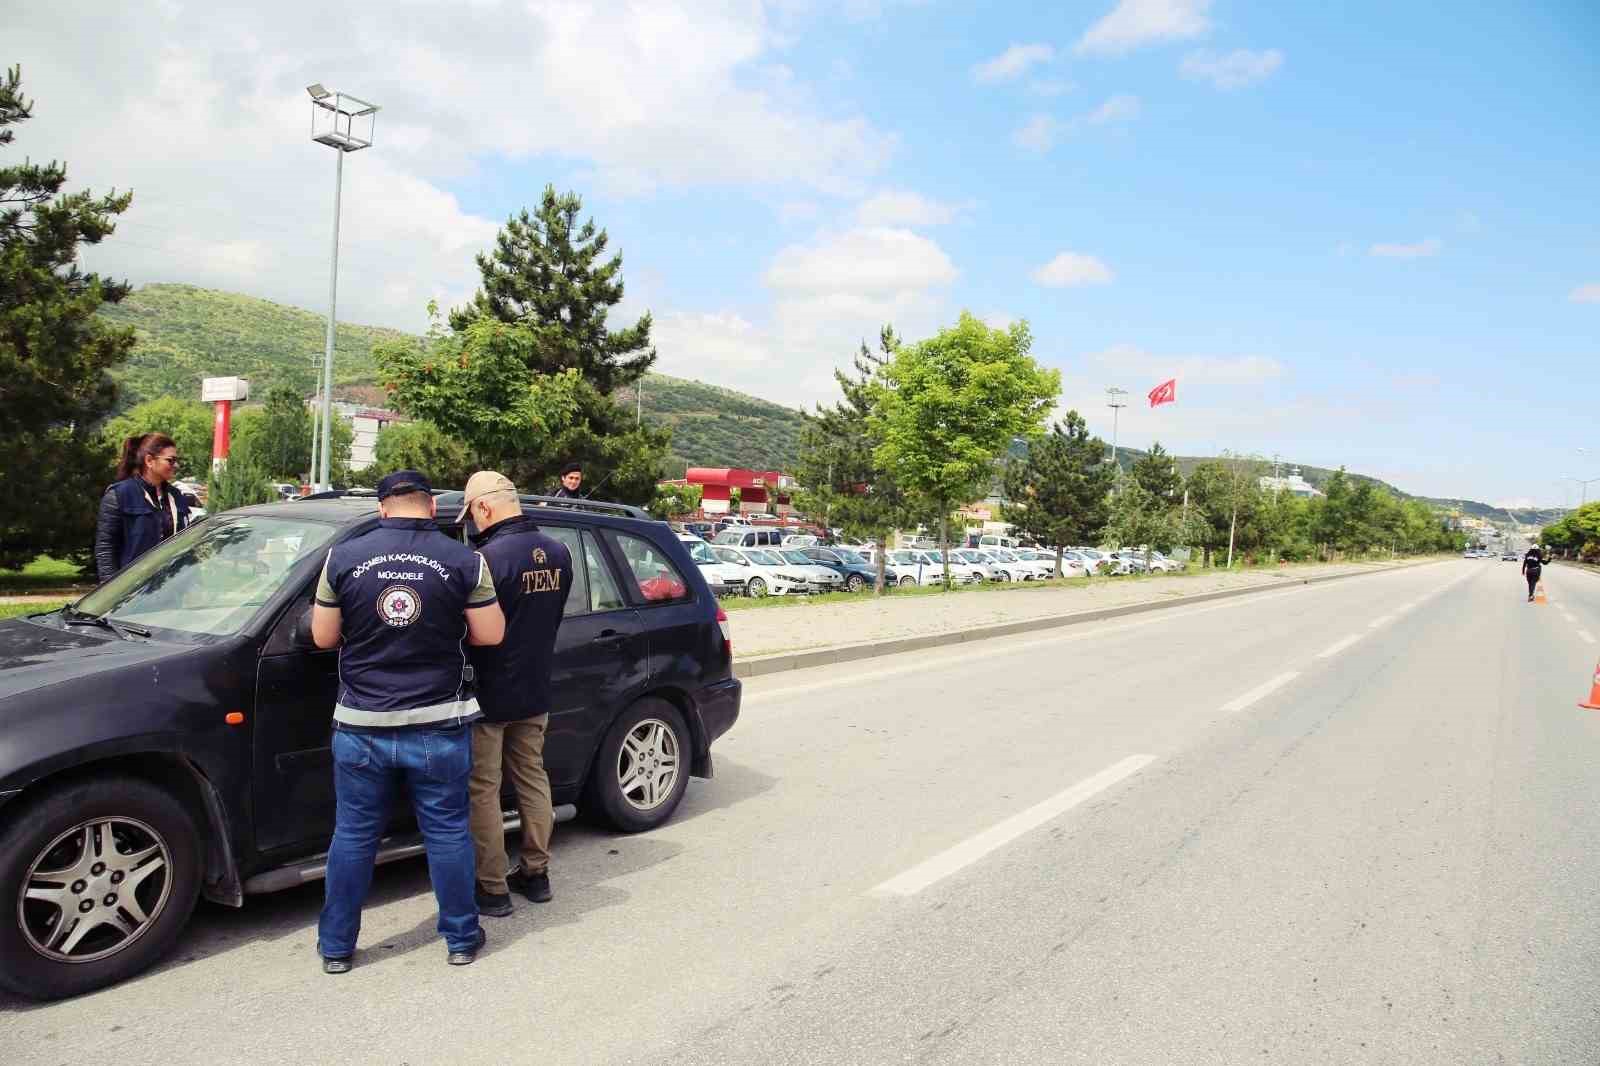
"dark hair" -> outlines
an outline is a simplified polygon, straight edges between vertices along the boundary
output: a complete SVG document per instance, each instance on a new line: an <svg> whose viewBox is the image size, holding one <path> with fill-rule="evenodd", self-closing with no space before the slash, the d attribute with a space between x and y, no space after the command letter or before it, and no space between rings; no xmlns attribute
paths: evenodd
<svg viewBox="0 0 1600 1066"><path fill-rule="evenodd" d="M175 441L168 435L158 432L153 432L129 437L122 443L120 459L116 469L115 480L122 480L143 474L145 459L169 447L176 447Z"/></svg>
<svg viewBox="0 0 1600 1066"><path fill-rule="evenodd" d="M560 468L559 476L564 477L569 474L582 472L582 465L578 462L569 462Z"/></svg>

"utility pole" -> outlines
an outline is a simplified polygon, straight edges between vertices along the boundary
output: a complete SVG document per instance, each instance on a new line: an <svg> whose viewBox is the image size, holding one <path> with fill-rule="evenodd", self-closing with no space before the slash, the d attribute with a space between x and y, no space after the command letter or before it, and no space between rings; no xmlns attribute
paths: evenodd
<svg viewBox="0 0 1600 1066"><path fill-rule="evenodd" d="M1118 462L1118 435L1120 410L1128 405L1124 398L1127 394L1126 390L1116 387L1108 387L1106 391L1107 399L1107 406L1113 410L1114 425L1113 436L1113 444L1111 462L1120 469Z"/></svg>

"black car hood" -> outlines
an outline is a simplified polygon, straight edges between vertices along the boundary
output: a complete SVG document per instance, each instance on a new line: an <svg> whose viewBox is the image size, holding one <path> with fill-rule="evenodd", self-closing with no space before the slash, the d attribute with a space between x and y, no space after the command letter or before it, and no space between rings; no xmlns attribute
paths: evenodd
<svg viewBox="0 0 1600 1066"><path fill-rule="evenodd" d="M62 629L54 621L41 623L15 619L0 622L0 699L108 670L140 667L186 650L183 646L142 639L124 639L99 628Z"/></svg>

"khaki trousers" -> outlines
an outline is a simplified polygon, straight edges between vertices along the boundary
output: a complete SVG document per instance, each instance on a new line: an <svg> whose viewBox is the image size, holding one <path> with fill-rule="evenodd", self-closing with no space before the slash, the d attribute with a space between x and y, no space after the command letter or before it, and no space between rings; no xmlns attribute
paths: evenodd
<svg viewBox="0 0 1600 1066"><path fill-rule="evenodd" d="M521 866L526 873L546 873L553 822L551 790L542 757L548 714L513 722L478 722L473 724L472 749L473 763L469 780L470 827L475 849L476 878L479 889L489 893L506 894L508 866L501 802L502 768L512 782L521 819Z"/></svg>

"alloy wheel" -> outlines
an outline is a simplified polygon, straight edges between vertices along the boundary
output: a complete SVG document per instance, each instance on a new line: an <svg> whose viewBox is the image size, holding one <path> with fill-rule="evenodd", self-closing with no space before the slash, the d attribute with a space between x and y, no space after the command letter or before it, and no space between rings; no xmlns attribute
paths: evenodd
<svg viewBox="0 0 1600 1066"><path fill-rule="evenodd" d="M103 959L128 947L151 927L167 905L172 887L172 856L166 841L146 823L126 816L87 820L58 835L39 852L23 876L17 907L20 928L28 945L39 954L57 962L86 963Z"/></svg>
<svg viewBox="0 0 1600 1066"><path fill-rule="evenodd" d="M680 756L677 737L670 725L660 719L647 718L635 725L624 738L618 753L617 772L620 792L629 805L642 812L653 810L667 800L672 794L680 772Z"/></svg>

